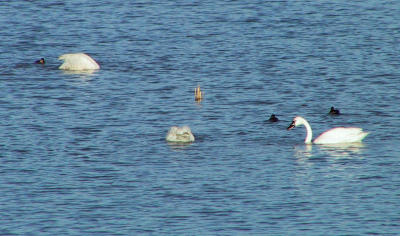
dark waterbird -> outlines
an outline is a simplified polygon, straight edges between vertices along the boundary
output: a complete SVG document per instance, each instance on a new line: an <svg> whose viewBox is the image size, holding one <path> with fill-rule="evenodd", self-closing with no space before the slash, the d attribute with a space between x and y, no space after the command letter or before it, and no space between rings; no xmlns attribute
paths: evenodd
<svg viewBox="0 0 400 236"><path fill-rule="evenodd" d="M272 114L269 119L270 122L276 122L280 120L274 115L276 114Z"/></svg>
<svg viewBox="0 0 400 236"><path fill-rule="evenodd" d="M340 113L340 111L339 110L334 108L335 107L331 107L330 111L329 112L330 115L339 115Z"/></svg>
<svg viewBox="0 0 400 236"><path fill-rule="evenodd" d="M45 64L45 59L43 58L40 59L35 61L35 64Z"/></svg>

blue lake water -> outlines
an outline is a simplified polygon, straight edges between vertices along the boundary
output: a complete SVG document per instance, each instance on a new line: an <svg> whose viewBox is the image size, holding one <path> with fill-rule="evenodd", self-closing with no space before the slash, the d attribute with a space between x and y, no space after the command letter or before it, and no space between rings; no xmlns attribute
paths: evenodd
<svg viewBox="0 0 400 236"><path fill-rule="evenodd" d="M0 3L0 116L0 235L361 235L400 235L400 92L400 1L103 1L16 1ZM311 124L315 135L335 126L356 126L371 132L362 144L346 146L304 145L305 130L302 126L287 132L286 128L297 114L305 117ZM58 69L58 55L84 51L100 63L101 69L93 73L67 73ZM189 125L197 139L193 144L186 146L169 145L165 140L168 128L175 125ZM199 105L194 100L194 89L199 84L206 95ZM337 107L343 115L333 117L327 114L331 106ZM272 124L266 120L274 113L281 121ZM42 57L46 59L45 66L32 63Z"/></svg>

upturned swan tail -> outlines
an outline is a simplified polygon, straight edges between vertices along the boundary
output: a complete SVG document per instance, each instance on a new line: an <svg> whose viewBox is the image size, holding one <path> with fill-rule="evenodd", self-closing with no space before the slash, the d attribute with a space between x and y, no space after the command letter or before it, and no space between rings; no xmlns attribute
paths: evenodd
<svg viewBox="0 0 400 236"><path fill-rule="evenodd" d="M166 137L166 140L169 142L174 142L183 143L194 142L195 140L194 136L191 131L191 129L187 126L180 127L174 126L172 127L171 127Z"/></svg>
<svg viewBox="0 0 400 236"><path fill-rule="evenodd" d="M74 53L70 54L64 54L62 55L57 59L65 61L64 62L59 68L59 69L68 70L95 70L100 69L100 67L98 63L92 58L86 54L84 53Z"/></svg>

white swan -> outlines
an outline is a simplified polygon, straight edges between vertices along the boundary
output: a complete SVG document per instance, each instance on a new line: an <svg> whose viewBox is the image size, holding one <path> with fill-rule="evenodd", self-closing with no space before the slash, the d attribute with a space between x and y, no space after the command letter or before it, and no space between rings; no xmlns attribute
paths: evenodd
<svg viewBox="0 0 400 236"><path fill-rule="evenodd" d="M93 59L91 57L84 53L74 53L70 54L64 54L62 55L57 59L65 61L64 62L59 68L59 69L68 70L95 70L100 69L100 67L98 63Z"/></svg>
<svg viewBox="0 0 400 236"><path fill-rule="evenodd" d="M361 128L351 127L339 127L333 128L328 130L323 133L312 142L318 144L326 144L345 143L360 142L370 133L364 132ZM312 131L311 127L307 121L303 117L297 116L293 120L287 130L289 130L300 125L304 125L306 127L307 133L305 140L305 144L310 144L312 139Z"/></svg>
<svg viewBox="0 0 400 236"><path fill-rule="evenodd" d="M187 126L180 127L174 126L172 127L171 127L166 137L166 140L170 142L194 142L195 140L190 128Z"/></svg>

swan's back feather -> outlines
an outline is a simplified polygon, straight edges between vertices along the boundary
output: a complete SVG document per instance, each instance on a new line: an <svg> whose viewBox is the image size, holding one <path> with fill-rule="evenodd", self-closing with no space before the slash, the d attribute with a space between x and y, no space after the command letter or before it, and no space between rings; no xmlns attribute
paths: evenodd
<svg viewBox="0 0 400 236"><path fill-rule="evenodd" d="M325 144L342 143L361 142L368 134L368 132L364 132L361 128L351 127L338 127L326 131L314 140L314 143L319 144Z"/></svg>
<svg viewBox="0 0 400 236"><path fill-rule="evenodd" d="M172 127L171 127L166 137L166 140L170 142L194 142L195 140L190 128L187 126L180 127L174 126Z"/></svg>
<svg viewBox="0 0 400 236"><path fill-rule="evenodd" d="M98 63L93 59L91 57L84 53L74 53L70 54L64 54L59 57L59 60L63 60L64 62L59 68L59 69L68 70L93 70L100 69L100 67Z"/></svg>

